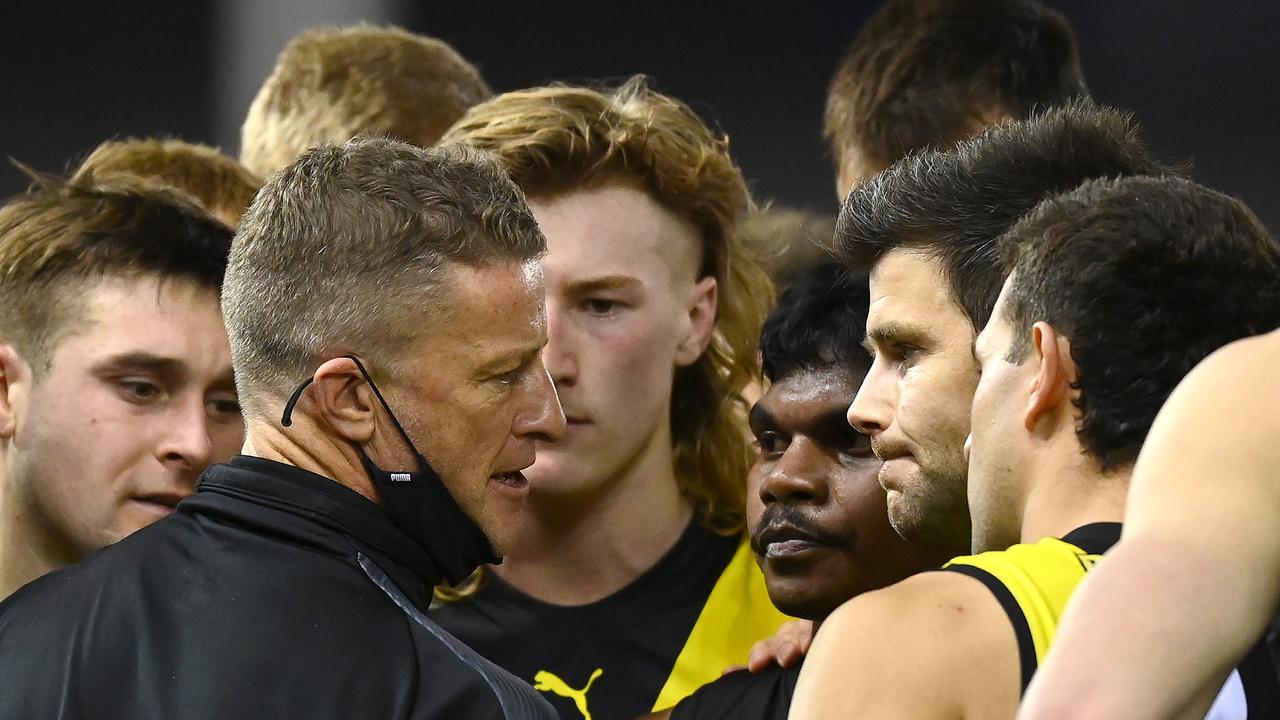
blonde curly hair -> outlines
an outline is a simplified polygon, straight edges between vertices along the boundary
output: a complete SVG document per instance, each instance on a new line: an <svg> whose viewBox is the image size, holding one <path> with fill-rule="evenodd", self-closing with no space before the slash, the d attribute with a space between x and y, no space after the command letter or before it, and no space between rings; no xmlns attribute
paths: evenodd
<svg viewBox="0 0 1280 720"><path fill-rule="evenodd" d="M693 224L701 236L701 277L714 276L719 287L716 329L709 348L695 364L677 370L670 411L677 477L682 493L695 504L706 527L726 535L741 532L744 526L745 480L751 461L742 389L759 377L757 335L773 298L773 287L757 260L736 237L736 224L754 205L741 172L729 154L729 139L712 131L686 104L651 89L643 76L635 76L616 87L603 89L556 85L505 93L473 108L445 134L440 143L464 143L493 153L528 195L552 195L619 178L638 184L663 206Z"/></svg>

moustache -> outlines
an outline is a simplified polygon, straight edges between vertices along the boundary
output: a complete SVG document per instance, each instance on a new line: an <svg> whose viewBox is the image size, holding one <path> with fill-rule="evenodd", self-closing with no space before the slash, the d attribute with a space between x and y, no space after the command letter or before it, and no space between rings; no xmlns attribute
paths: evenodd
<svg viewBox="0 0 1280 720"><path fill-rule="evenodd" d="M840 546L848 544L848 539L824 529L805 513L803 509L795 505L779 504L772 504L765 509L759 524L751 534L750 543L753 551L760 556L767 554L767 545L779 539L807 539L820 544Z"/></svg>

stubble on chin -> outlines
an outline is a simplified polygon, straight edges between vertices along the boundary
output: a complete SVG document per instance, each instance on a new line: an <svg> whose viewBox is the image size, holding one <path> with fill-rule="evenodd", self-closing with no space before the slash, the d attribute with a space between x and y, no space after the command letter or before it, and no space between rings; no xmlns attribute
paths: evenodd
<svg viewBox="0 0 1280 720"><path fill-rule="evenodd" d="M945 549L957 555L969 554L971 541L970 520L964 475L949 471L927 471L919 468L896 496L890 500L890 522L899 535L910 542Z"/></svg>

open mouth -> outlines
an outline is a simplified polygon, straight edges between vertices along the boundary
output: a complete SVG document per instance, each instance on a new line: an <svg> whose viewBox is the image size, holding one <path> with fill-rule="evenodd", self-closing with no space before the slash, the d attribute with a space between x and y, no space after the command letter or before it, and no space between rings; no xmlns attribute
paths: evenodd
<svg viewBox="0 0 1280 720"><path fill-rule="evenodd" d="M490 476L490 480L500 485L516 489L525 489L529 483L521 471L497 472Z"/></svg>
<svg viewBox="0 0 1280 720"><path fill-rule="evenodd" d="M151 511L159 515L165 515L173 511L176 506L186 495L168 493L155 494L140 496L136 496L132 498L135 502L147 508Z"/></svg>

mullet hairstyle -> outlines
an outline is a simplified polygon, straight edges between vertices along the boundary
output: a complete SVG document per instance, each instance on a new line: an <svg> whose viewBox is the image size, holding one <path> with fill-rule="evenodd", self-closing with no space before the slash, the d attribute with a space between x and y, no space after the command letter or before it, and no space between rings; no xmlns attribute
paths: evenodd
<svg viewBox="0 0 1280 720"><path fill-rule="evenodd" d="M349 352L377 359L369 370L375 374L400 372L407 351L431 330L424 308L436 305L435 316L447 311L448 270L455 263L478 267L505 262L524 263L542 256L546 243L519 190L491 157L469 148L424 149L388 139L356 138L343 145L315 147L266 183L243 218L232 247L222 299L238 390L247 415L260 418L277 412L292 388L322 361Z"/></svg>
<svg viewBox="0 0 1280 720"><path fill-rule="evenodd" d="M777 382L795 372L812 371L833 367L864 373L870 369L871 359L862 345L869 308L868 278L865 274L851 273L837 260L828 258L797 272L792 283L782 295L763 326L760 347L764 375L771 382Z"/></svg>
<svg viewBox="0 0 1280 720"><path fill-rule="evenodd" d="M1080 67L1075 33L1065 17L1032 0L890 0L865 23L833 76L828 93L823 127L838 168L850 152L864 158L874 167L886 167L911 151L928 148L945 149L1001 118L1025 119L1039 110L1089 96Z"/></svg>
<svg viewBox="0 0 1280 720"><path fill-rule="evenodd" d="M131 138L103 142L83 161L73 175L72 183L91 185L98 180L120 175L126 175L154 181L188 196L208 213L221 220L234 230L242 214L252 201L263 182L239 163L214 148L174 139Z"/></svg>
<svg viewBox="0 0 1280 720"><path fill-rule="evenodd" d="M701 232L701 277L712 276L718 281L719 299L714 340L695 364L677 369L670 410L677 476L682 492L696 504L707 527L727 535L744 528L745 479L752 457L746 431L746 404L740 391L759 375L755 346L759 329L772 298L772 286L756 259L735 236L736 223L754 206L740 170L730 157L728 138L713 133L687 105L651 89L643 76L634 76L614 89L550 86L503 94L472 109L441 141L465 143L493 153L529 195L555 195L618 178L637 184L668 210L692 223Z"/></svg>
<svg viewBox="0 0 1280 720"><path fill-rule="evenodd" d="M273 71L255 97L242 128L241 162L257 175L268 177L291 163L307 149L324 144L340 144L359 134L386 136L423 147L433 146L444 132L471 107L493 95L477 69L446 42L393 27L357 26L344 28L325 27L308 30L290 41L280 53Z"/></svg>
<svg viewBox="0 0 1280 720"><path fill-rule="evenodd" d="M1006 360L1020 364L1031 351L1032 325L1042 320L1070 339L1070 355L1078 370L1075 403L1081 414L1076 434L1104 471L1134 463L1161 406L1184 376L1213 351L1233 341L1280 328L1280 246L1244 203L1181 178L1135 178L1089 182L1072 192L1046 200L1002 238L1000 245L1005 266L1014 274L1003 313L1014 329Z"/></svg>
<svg viewBox="0 0 1280 720"><path fill-rule="evenodd" d="M835 236L837 255L853 268L870 271L885 253L901 248L919 252L939 263L951 296L977 332L987 323L1004 280L997 243L1000 236L1044 198L1073 189L1086 180L1137 175L1165 175L1174 171L1148 157L1135 123L1125 114L1082 101L1049 110L1026 121L1010 121L992 128L946 152L929 151L908 156L848 195L839 216Z"/></svg>
<svg viewBox="0 0 1280 720"><path fill-rule="evenodd" d="M217 294L221 286L232 237L230 230L178 194L131 177L117 177L90 184L84 178L69 182L54 176L37 174L23 168L34 180L29 190L8 199L0 209L0 340L15 347L39 378L49 370L57 345L81 325L85 294L103 280L155 277L163 281L184 281Z"/></svg>

